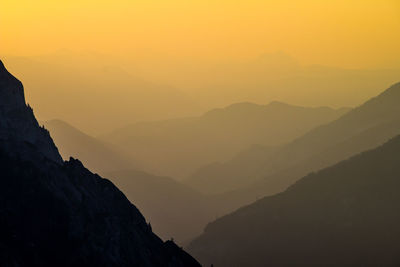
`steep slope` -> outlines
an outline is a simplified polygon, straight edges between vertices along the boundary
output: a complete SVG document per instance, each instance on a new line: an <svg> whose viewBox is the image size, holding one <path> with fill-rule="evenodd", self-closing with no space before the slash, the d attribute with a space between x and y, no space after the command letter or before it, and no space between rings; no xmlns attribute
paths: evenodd
<svg viewBox="0 0 400 267"><path fill-rule="evenodd" d="M201 233L207 223L215 219L218 214L217 208L208 197L168 177L160 177L137 171L129 170L108 173L106 176L112 181L122 190L129 200L137 206L151 224L154 232L165 240L172 238L180 244L185 244Z"/></svg>
<svg viewBox="0 0 400 267"><path fill-rule="evenodd" d="M137 123L116 131L103 138L107 141L125 147L141 155L141 160L148 166L145 170L153 173L171 176L177 178L182 178L187 176L203 165L231 158L235 154L253 144L276 145L286 143L305 133L318 125L332 121L346 113L349 109L342 109L336 110L324 107L316 108L309 108L294 106L278 102L273 102L267 105L260 105L249 103L238 103L222 109L215 109L199 117L186 118L161 121Z"/></svg>
<svg viewBox="0 0 400 267"><path fill-rule="evenodd" d="M282 193L265 198L220 219L208 225L204 234L190 244L189 251L205 265L213 263L217 266L290 266L294 265L307 266L396 266L400 265L399 248L400 231L398 226L400 222L400 214L398 210L400 203L400 195L398 191L400 184L400 137L396 137L379 148L360 154L329 168L308 175Z"/></svg>
<svg viewBox="0 0 400 267"><path fill-rule="evenodd" d="M111 144L102 141L94 137L87 135L78 129L63 121L59 120L51 120L44 123L45 128L48 129L61 154L64 159L67 159L71 157L78 158L84 163L86 167L92 171L102 174L113 171L124 169L140 169L140 165L135 160L131 158L119 148Z"/></svg>
<svg viewBox="0 0 400 267"><path fill-rule="evenodd" d="M228 188L231 180L251 180L253 184L221 196L231 209L252 202L257 197L278 193L293 183L300 177L312 172L336 163L342 160L365 150L377 147L396 135L400 134L400 83L392 86L381 94L355 109L349 112L337 120L316 128L299 138L279 148L273 153L269 153L270 148L266 149L265 157L253 164L251 169L247 168L247 159L236 158L234 162L228 162L221 164L217 170L210 171L202 168L202 173L207 173L208 177L218 177L215 183L220 186L222 180ZM259 150L247 153L260 154ZM230 171L231 167L240 171L234 172ZM197 177L208 181L211 179L204 177Z"/></svg>
<svg viewBox="0 0 400 267"><path fill-rule="evenodd" d="M30 108L25 103L22 84L7 71L0 62L0 109L1 113L0 158L0 249L0 265L5 266L200 266L193 258L175 245L172 241L164 242L155 235L141 214L111 182L91 173L77 160L71 159L67 162L63 162L48 132L39 126Z"/></svg>
<svg viewBox="0 0 400 267"><path fill-rule="evenodd" d="M25 100L24 91L22 83L10 74L6 69L3 63L0 60L0 99L1 103L0 108L0 139L15 139L22 143L25 142L35 147L45 157L58 163L63 162L47 130L40 128L34 116L33 111L30 107L25 104Z"/></svg>
<svg viewBox="0 0 400 267"><path fill-rule="evenodd" d="M171 178L152 175L141 171L133 170L137 165L130 164L134 161L129 159L120 150L111 144L105 143L84 133L70 125L60 120L52 120L43 124L49 131L64 159L71 157L79 158L88 169L110 179L126 196L133 203L137 206L151 224L155 233L165 240L173 237L176 242L183 244L201 233L207 223L214 219L217 213L207 196L200 193L187 186L180 183Z"/></svg>

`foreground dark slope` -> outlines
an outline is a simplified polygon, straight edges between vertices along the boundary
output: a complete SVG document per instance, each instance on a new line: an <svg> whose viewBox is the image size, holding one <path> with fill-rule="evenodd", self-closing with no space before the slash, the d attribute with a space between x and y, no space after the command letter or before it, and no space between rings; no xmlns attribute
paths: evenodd
<svg viewBox="0 0 400 267"><path fill-rule="evenodd" d="M137 206L151 224L154 232L164 239L174 238L177 243L182 245L186 244L195 237L202 233L204 227L218 215L217 208L208 196L202 194L185 185L184 185L169 177L161 177L134 170L123 170L105 174L113 182L122 190L129 200Z"/></svg>
<svg viewBox="0 0 400 267"><path fill-rule="evenodd" d="M137 206L151 224L154 232L165 240L173 237L176 243L184 244L200 234L207 223L214 219L217 213L215 207L208 197L196 191L188 186L184 185L169 177L157 176L133 169L137 165L128 164L134 160L129 160L118 148L88 135L61 120L54 120L44 123L45 127L49 130L62 156L66 159L70 157L79 158L88 169L110 179L126 196L133 203Z"/></svg>
<svg viewBox="0 0 400 267"><path fill-rule="evenodd" d="M214 182L220 186L224 180L227 188L231 181L256 181L251 185L219 196L225 203L226 210L231 210L243 205L253 202L256 198L281 192L301 177L309 173L329 166L363 151L377 147L400 133L400 83L392 86L381 94L349 112L337 120L325 125L316 128L303 136L272 152L270 148L265 148L264 153L260 153L261 148L245 153L245 157L237 158L233 161L219 166L213 170L214 174L210 176L219 178ZM265 155L252 162L251 168L248 168L248 159L252 155ZM210 175L206 170L202 171ZM207 177L202 179L209 181Z"/></svg>
<svg viewBox="0 0 400 267"><path fill-rule="evenodd" d="M183 178L191 174L199 167L217 161L227 160L240 151L254 144L261 144L274 146L286 143L302 135L314 127L334 120L346 113L349 109L340 109L336 110L326 107L310 108L295 106L277 102L273 102L267 105L259 105L251 103L237 103L225 108L212 110L199 117L194 117L151 122L137 123L116 131L104 137L106 141L116 144L140 155L140 161L147 164L147 172L170 176L177 178ZM198 184L194 181L193 186L207 193L207 188L203 188L204 183Z"/></svg>
<svg viewBox="0 0 400 267"><path fill-rule="evenodd" d="M374 150L363 153L317 173L310 174L299 181L284 192L277 195L265 198L220 219L208 225L204 234L190 244L189 251L205 264L213 263L217 266L288 266L293 264L307 266L313 265L320 266L400 266L400 245L398 241L400 237L400 215L399 211L400 197L398 190L400 186L400 137L397 137L384 145Z"/></svg>
<svg viewBox="0 0 400 267"><path fill-rule="evenodd" d="M48 132L39 126L30 108L26 106L22 84L10 74L0 61L0 234L0 266L200 266L193 258L170 241L165 243L154 234L142 215L111 182L91 173L78 161L73 159L63 162Z"/></svg>

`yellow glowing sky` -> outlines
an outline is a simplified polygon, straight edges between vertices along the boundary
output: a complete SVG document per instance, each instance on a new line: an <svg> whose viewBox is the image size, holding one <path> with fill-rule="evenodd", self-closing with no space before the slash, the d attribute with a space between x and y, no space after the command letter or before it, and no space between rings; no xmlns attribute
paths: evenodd
<svg viewBox="0 0 400 267"><path fill-rule="evenodd" d="M305 64L321 64L345 67L400 67L400 0L394 0L252 0L115 0L111 1L97 0L0 0L0 54L20 55L47 54L59 49L82 50L90 50L119 56L123 55L134 59L164 61L178 60L195 62L250 58L277 51L283 51L293 56Z"/></svg>

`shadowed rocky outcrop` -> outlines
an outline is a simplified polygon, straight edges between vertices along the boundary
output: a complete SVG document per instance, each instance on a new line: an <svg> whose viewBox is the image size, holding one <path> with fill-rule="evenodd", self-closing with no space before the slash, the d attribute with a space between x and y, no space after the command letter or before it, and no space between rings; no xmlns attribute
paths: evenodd
<svg viewBox="0 0 400 267"><path fill-rule="evenodd" d="M154 234L139 211L110 181L88 171L79 160L73 159L63 162L47 130L39 126L30 107L25 104L23 85L7 71L2 63L0 63L0 266L7 266L200 266L194 259L171 241L164 242Z"/></svg>
<svg viewBox="0 0 400 267"><path fill-rule="evenodd" d="M30 106L25 104L24 89L22 83L8 72L2 62L0 60L0 138L4 140L13 140L19 143L26 143L36 148L40 155L60 164L62 164L62 159L47 130L40 127L34 116L33 111ZM23 155L23 151L17 151L22 157Z"/></svg>

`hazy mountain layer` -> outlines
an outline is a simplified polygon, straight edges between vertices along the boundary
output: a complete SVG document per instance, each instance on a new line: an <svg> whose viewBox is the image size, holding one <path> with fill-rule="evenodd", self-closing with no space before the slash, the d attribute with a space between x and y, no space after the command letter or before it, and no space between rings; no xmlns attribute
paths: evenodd
<svg viewBox="0 0 400 267"><path fill-rule="evenodd" d="M216 266L343 266L396 266L400 265L399 248L400 231L398 226L400 222L400 215L398 211L400 200L398 189L400 185L400 136L372 151L365 152L341 163L305 177L282 193L265 198L220 219L208 225L204 234L189 245L189 250L206 266L212 263Z"/></svg>
<svg viewBox="0 0 400 267"><path fill-rule="evenodd" d="M216 168L210 168L201 170L208 175L198 178L208 182L208 186L212 187L209 177L217 177L215 184L220 187L222 183L229 187L231 182L253 180L253 185L219 196L231 210L248 203L253 202L256 198L280 192L292 184L301 177L309 173L331 165L358 153L378 146L400 133L400 83L394 85L378 96L368 101L359 107L349 112L337 120L325 125L318 127L299 138L283 146L271 153L269 148L264 149L264 153L259 151L263 148L258 148L252 152L251 150L246 152L243 157L239 156L232 161L220 165ZM264 157L252 162L249 169L249 158L255 157L263 153Z"/></svg>
<svg viewBox="0 0 400 267"><path fill-rule="evenodd" d="M141 169L140 164L125 153L119 148L114 145L102 141L86 134L76 128L65 122L60 120L44 121L44 127L50 131L51 136L59 149L60 153L64 159L69 159L70 157L79 158L84 163L86 167L92 171L102 174L112 171L131 169Z"/></svg>
<svg viewBox="0 0 400 267"><path fill-rule="evenodd" d="M211 205L211 200L206 196L185 185L181 184L172 178L156 176L132 169L136 166L115 146L101 141L84 133L70 125L60 120L54 120L45 123L45 126L49 131L65 160L70 157L79 158L90 170L110 179L127 197L133 203L138 207L152 225L153 231L165 240L172 238L181 244L189 241L200 234L207 223L214 219L217 214L215 205Z"/></svg>
<svg viewBox="0 0 400 267"><path fill-rule="evenodd" d="M6 61L9 68L21 78L30 89L27 96L29 103L34 103L36 112L39 118L46 120L57 118L71 123L89 134L94 135L112 130L127 124L140 121L157 120L197 115L216 107L221 107L240 102L267 103L274 100L302 106L329 106L334 107L357 106L364 102L371 96L379 93L379 88L385 88L397 81L400 74L400 69L350 69L317 65L305 66L295 58L282 52L261 55L239 60L218 60L218 62L178 62L175 57L165 65L157 60L153 61L126 57L117 57L89 51L74 52L66 50L61 50L54 53L40 56L22 57L9 57ZM47 77L42 78L42 73L48 73Z"/></svg>
<svg viewBox="0 0 400 267"><path fill-rule="evenodd" d="M151 224L154 232L165 240L172 238L180 244L186 244L195 237L201 234L205 226L217 217L217 207L208 196L202 194L168 177L160 177L137 171L128 170L114 172L104 175L112 181L122 190L129 200L137 206Z"/></svg>
<svg viewBox="0 0 400 267"><path fill-rule="evenodd" d="M136 73L129 73L112 61L104 62L103 57L96 55L90 58L71 53L62 57L58 56L52 57L11 57L6 60L9 69L18 75L30 89L27 95L28 102L33 104L39 118L46 121L56 118L69 122L88 133L92 135L97 135L136 121L162 119L181 116L181 114L198 114L199 110L197 103L181 91L166 85L161 85L143 80L135 75ZM43 73L47 74L43 78Z"/></svg>
<svg viewBox="0 0 400 267"><path fill-rule="evenodd" d="M0 63L0 108L1 112L0 163L1 176L0 181L0 265L5 266L200 266L193 258L175 245L172 241L164 242L154 234L142 215L111 182L91 173L77 160L63 161L47 131L39 127L30 107L26 106L21 83L6 71L2 63Z"/></svg>
<svg viewBox="0 0 400 267"><path fill-rule="evenodd" d="M238 103L222 109L215 109L199 117L186 118L161 121L137 123L118 130L104 137L106 141L119 145L140 156L140 160L147 166L145 170L154 173L181 178L192 173L199 167L217 161L228 159L238 152L253 144L276 145L286 143L319 125L336 119L346 113L349 109L340 109L336 110L324 107L316 108L309 108L294 106L278 102L273 102L267 105L260 105L249 103ZM201 190L207 192L207 185L203 184L204 188L194 181L192 185ZM218 192L225 189L215 188Z"/></svg>

